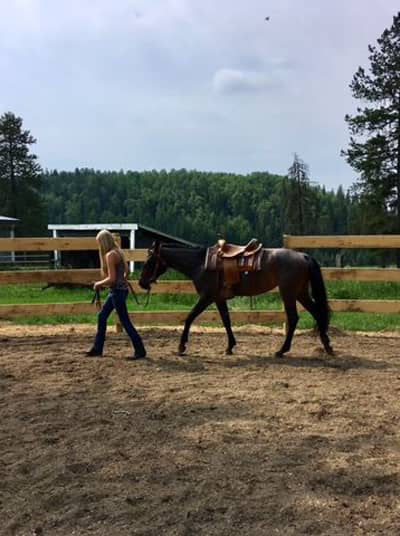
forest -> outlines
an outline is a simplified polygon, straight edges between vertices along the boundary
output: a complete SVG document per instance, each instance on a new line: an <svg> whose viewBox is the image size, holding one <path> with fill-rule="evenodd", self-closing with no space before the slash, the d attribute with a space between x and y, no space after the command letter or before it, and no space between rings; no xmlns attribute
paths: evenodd
<svg viewBox="0 0 400 536"><path fill-rule="evenodd" d="M349 194L345 194L340 186L337 191L327 191L319 186L302 186L304 194L300 200L296 182L286 177L260 172L245 175L203 172L193 170L106 172L87 169L77 169L73 172L46 172L43 176L43 193L50 223L138 222L200 244L213 244L218 236L224 236L227 240L240 243L248 241L253 236L259 238L267 247L281 246L283 233L302 234L345 234L356 230L358 223L358 205L353 203ZM303 215L302 229L299 225L299 209Z"/></svg>

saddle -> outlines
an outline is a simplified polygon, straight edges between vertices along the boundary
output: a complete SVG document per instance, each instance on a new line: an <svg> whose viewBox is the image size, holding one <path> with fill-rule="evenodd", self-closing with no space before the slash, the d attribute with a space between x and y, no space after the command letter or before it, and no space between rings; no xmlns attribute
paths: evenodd
<svg viewBox="0 0 400 536"><path fill-rule="evenodd" d="M246 257L252 255L256 253L261 249L262 245L257 239L253 238L247 244L243 246L234 244L227 243L224 239L220 239L217 243L219 247L220 255L224 258L232 258L241 256Z"/></svg>
<svg viewBox="0 0 400 536"><path fill-rule="evenodd" d="M232 286L240 282L241 273L257 271L261 269L261 261L263 252L262 245L258 240L253 238L245 245L229 244L223 239L218 240L217 244L208 248L205 261L205 269L211 271L219 271L223 273L224 289L225 297L233 297Z"/></svg>

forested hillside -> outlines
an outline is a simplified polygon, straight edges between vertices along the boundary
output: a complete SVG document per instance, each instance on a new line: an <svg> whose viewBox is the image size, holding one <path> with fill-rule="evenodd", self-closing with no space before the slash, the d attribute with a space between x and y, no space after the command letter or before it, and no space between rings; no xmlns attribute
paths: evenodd
<svg viewBox="0 0 400 536"><path fill-rule="evenodd" d="M244 242L255 236L271 247L281 245L283 233L301 234L298 224L299 201L303 202L304 232L311 234L340 234L350 232L353 207L350 197L339 188L337 192L328 192L318 186L308 186L301 200L295 183L288 178L263 172L242 175L181 170L133 172L105 172L84 169L73 172L48 172L44 174L44 194L48 209L48 219L49 223L138 222L196 242L207 244L215 242L216 236L221 234L231 241Z"/></svg>

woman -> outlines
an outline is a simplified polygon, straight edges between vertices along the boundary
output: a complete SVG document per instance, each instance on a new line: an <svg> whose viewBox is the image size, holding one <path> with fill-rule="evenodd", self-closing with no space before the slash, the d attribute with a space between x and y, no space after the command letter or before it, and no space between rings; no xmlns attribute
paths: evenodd
<svg viewBox="0 0 400 536"><path fill-rule="evenodd" d="M123 326L131 340L135 353L130 359L140 359L146 357L146 351L140 336L130 321L127 309L126 302L129 290L127 278L129 271L128 266L123 253L116 243L111 233L107 230L103 230L98 233L96 237L99 247L99 254L102 274L104 274L105 278L94 283L94 291L98 290L102 287L106 286L110 287L110 292L101 310L98 315L98 321L97 332L93 347L85 355L92 357L102 355L105 340L107 325L107 320L111 312L115 309Z"/></svg>

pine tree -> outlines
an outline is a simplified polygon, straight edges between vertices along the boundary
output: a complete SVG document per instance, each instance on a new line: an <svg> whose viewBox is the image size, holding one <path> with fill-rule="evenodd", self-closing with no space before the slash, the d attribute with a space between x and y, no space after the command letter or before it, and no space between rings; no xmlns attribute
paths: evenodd
<svg viewBox="0 0 400 536"><path fill-rule="evenodd" d="M3 215L21 219L21 225L18 230L23 233L29 231L29 234L42 230L44 213L40 194L41 180L41 168L37 161L36 155L30 153L30 148L36 141L27 130L22 130L22 119L7 111L0 118L0 204Z"/></svg>
<svg viewBox="0 0 400 536"><path fill-rule="evenodd" d="M307 224L309 219L310 209L310 182L308 166L295 153L293 162L288 171L288 180L286 186L287 199L286 200L286 230L290 233L301 235L306 232Z"/></svg>
<svg viewBox="0 0 400 536"><path fill-rule="evenodd" d="M369 46L370 73L367 73L361 66L356 72L350 85L354 97L368 103L367 107L357 109L356 115L345 117L351 134L349 148L342 152L349 164L359 173L359 177L353 188L354 193L358 194L365 202L386 212L386 228L375 229L380 232L393 232L400 233L400 11L393 19L393 23L390 29L386 29L377 41L377 46Z"/></svg>

